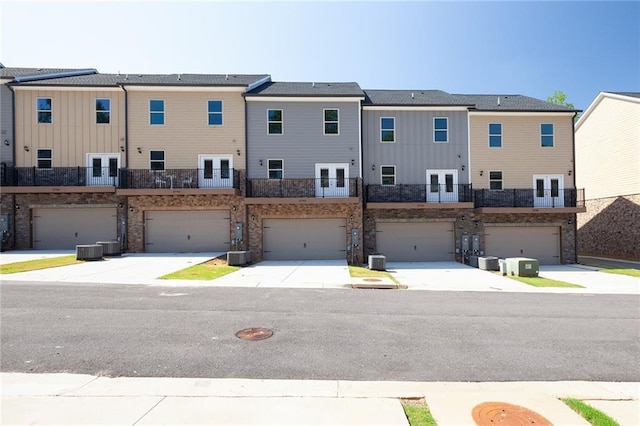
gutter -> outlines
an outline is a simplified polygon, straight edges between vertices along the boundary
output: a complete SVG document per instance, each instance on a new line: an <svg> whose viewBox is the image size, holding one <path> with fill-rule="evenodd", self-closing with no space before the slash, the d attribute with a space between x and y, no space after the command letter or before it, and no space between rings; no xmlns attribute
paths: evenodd
<svg viewBox="0 0 640 426"><path fill-rule="evenodd" d="M84 70L69 71L54 73L43 74L35 75L31 75L15 77L13 81L18 83L23 82L42 80L57 78L80 76L89 75L98 73L96 69L82 69Z"/></svg>

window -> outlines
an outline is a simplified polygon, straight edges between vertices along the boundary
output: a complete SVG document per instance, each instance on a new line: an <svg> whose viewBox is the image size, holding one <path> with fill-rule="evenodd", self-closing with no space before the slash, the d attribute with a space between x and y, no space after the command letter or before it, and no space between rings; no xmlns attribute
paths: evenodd
<svg viewBox="0 0 640 426"><path fill-rule="evenodd" d="M165 121L165 109L164 100L149 100L150 122L151 125L163 125Z"/></svg>
<svg viewBox="0 0 640 426"><path fill-rule="evenodd" d="M540 129L541 127L541 147L554 147L554 133L553 124L549 123L542 123Z"/></svg>
<svg viewBox="0 0 640 426"><path fill-rule="evenodd" d="M208 125L213 126L221 126L223 123L222 100L208 100Z"/></svg>
<svg viewBox="0 0 640 426"><path fill-rule="evenodd" d="M110 124L110 99L101 98L103 99L96 99L96 104L95 108L96 112L96 124Z"/></svg>
<svg viewBox="0 0 640 426"><path fill-rule="evenodd" d="M395 142L395 117L383 117L380 119L381 127L381 142Z"/></svg>
<svg viewBox="0 0 640 426"><path fill-rule="evenodd" d="M434 120L434 142L439 143L444 143L448 142L448 118L444 117L445 118L439 118L435 117Z"/></svg>
<svg viewBox="0 0 640 426"><path fill-rule="evenodd" d="M502 190L503 188L503 176L502 171L489 171L489 188L492 190Z"/></svg>
<svg viewBox="0 0 640 426"><path fill-rule="evenodd" d="M37 98L37 122L39 123L48 124L52 123L52 98Z"/></svg>
<svg viewBox="0 0 640 426"><path fill-rule="evenodd" d="M283 160L279 159L267 160L268 166L268 175L269 179L283 179Z"/></svg>
<svg viewBox="0 0 640 426"><path fill-rule="evenodd" d="M150 169L153 170L165 170L165 152L163 151L152 151L154 150L150 151Z"/></svg>
<svg viewBox="0 0 640 426"><path fill-rule="evenodd" d="M267 111L268 115L268 134L283 134L283 112L284 111L280 110L271 109Z"/></svg>
<svg viewBox="0 0 640 426"><path fill-rule="evenodd" d="M381 166L381 184L384 185L395 185L395 166Z"/></svg>
<svg viewBox="0 0 640 426"><path fill-rule="evenodd" d="M324 109L324 135L339 135L339 109Z"/></svg>
<svg viewBox="0 0 640 426"><path fill-rule="evenodd" d="M489 123L489 147L502 147L502 123Z"/></svg>
<svg viewBox="0 0 640 426"><path fill-rule="evenodd" d="M40 168L51 168L52 166L52 150L50 149L38 149L37 152L37 167Z"/></svg>

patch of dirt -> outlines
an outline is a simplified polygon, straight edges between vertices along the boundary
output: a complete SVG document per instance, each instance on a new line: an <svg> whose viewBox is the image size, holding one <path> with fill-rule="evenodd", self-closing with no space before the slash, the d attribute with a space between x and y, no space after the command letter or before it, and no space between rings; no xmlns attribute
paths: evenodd
<svg viewBox="0 0 640 426"><path fill-rule="evenodd" d="M400 398L401 404L404 405L410 406L427 407L426 401L425 398Z"/></svg>
<svg viewBox="0 0 640 426"><path fill-rule="evenodd" d="M227 263L226 256L224 257L220 257L212 259L204 263L207 265L214 266L227 266Z"/></svg>

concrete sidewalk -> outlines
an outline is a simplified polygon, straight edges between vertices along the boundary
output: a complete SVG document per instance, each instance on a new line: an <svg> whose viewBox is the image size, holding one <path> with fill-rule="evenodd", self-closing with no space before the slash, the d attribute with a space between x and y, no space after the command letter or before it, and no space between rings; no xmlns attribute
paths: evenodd
<svg viewBox="0 0 640 426"><path fill-rule="evenodd" d="M2 425L43 424L87 425L100 424L143 425L161 424L220 425L408 425L399 398L425 398L438 425L475 425L470 411L478 404L491 401L518 405L540 414L555 425L589 425L557 398L570 397L581 399L603 411L623 425L640 425L639 383L571 382L509 382L487 383L437 382L364 382L332 380L316 381L183 378L113 378L71 374L44 374L0 373L0 384L2 391Z"/></svg>

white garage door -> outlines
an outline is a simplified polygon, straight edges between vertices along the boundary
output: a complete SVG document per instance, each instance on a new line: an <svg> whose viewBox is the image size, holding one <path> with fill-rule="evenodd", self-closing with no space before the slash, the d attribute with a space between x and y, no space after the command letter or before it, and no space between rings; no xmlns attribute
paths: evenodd
<svg viewBox="0 0 640 426"><path fill-rule="evenodd" d="M147 211L145 215L146 237L145 241L145 252L205 252L228 251L230 247L230 215L228 211L218 210L216 211Z"/></svg>
<svg viewBox="0 0 640 426"><path fill-rule="evenodd" d="M406 222L381 222L376 224L376 251L385 255L388 261L454 261L454 241L453 222L428 222L424 223Z"/></svg>
<svg viewBox="0 0 640 426"><path fill-rule="evenodd" d="M489 256L495 256L504 258L511 257L524 257L538 259L540 264L559 264L561 260L560 257L560 239L559 228L551 226L547 227L543 226L537 227L508 227L485 227L485 254Z"/></svg>
<svg viewBox="0 0 640 426"><path fill-rule="evenodd" d="M79 208L34 208L33 213L33 248L39 250L62 249L73 250L78 244L94 244L98 241L109 241L117 239L117 213L116 208Z"/></svg>
<svg viewBox="0 0 640 426"><path fill-rule="evenodd" d="M313 260L346 259L346 219L264 219L263 224L263 259L268 260Z"/></svg>

